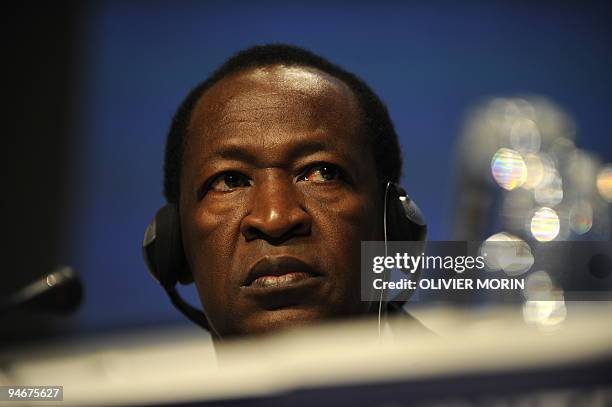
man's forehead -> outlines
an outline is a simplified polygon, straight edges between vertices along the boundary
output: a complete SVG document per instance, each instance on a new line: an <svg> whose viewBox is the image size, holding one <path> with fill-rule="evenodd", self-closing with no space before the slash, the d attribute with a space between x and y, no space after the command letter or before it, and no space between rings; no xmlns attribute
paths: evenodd
<svg viewBox="0 0 612 407"><path fill-rule="evenodd" d="M289 90L301 91L307 94L322 94L329 91L331 86L338 91L350 91L347 85L337 78L327 73L311 67L303 66L295 66L273 65L253 68L243 73L242 80L253 83L266 84L274 83L275 85L283 87Z"/></svg>
<svg viewBox="0 0 612 407"><path fill-rule="evenodd" d="M253 68L230 75L212 86L198 101L191 118L189 130L193 134L216 134L226 126L242 125L285 126L307 127L313 130L322 127L342 125L353 129L357 123L360 110L355 96L346 84L333 76L313 68L300 66L287 66L275 65L271 66Z"/></svg>
<svg viewBox="0 0 612 407"><path fill-rule="evenodd" d="M341 80L327 73L308 66L296 66L272 65L270 66L252 67L226 76L206 91L200 100L199 104L209 102L211 98L216 103L227 102L240 95L264 91L268 89L275 92L283 91L288 93L301 94L305 97L334 97L346 99L355 99L349 87Z"/></svg>

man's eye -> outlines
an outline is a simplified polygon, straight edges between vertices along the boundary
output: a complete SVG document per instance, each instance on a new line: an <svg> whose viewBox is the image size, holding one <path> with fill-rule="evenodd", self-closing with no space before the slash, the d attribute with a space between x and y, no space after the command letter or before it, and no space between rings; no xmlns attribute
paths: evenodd
<svg viewBox="0 0 612 407"><path fill-rule="evenodd" d="M218 192L228 192L232 191L237 188L245 187L250 186L250 180L244 175L240 173L234 172L226 172L218 176L213 180L208 189Z"/></svg>
<svg viewBox="0 0 612 407"><path fill-rule="evenodd" d="M310 168L306 171L303 174L300 178L300 180L315 182L325 182L332 181L340 179L341 175L340 169L334 165L326 164L320 164L322 165L317 165Z"/></svg>

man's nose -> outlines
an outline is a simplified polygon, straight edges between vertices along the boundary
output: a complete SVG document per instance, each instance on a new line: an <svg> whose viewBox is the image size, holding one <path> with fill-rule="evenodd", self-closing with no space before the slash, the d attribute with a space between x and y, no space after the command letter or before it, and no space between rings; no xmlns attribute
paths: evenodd
<svg viewBox="0 0 612 407"><path fill-rule="evenodd" d="M241 232L247 241L258 239L263 239L273 244L279 244L291 238L310 234L312 219L303 206L303 196L292 181L278 177L270 177L266 181L252 187L252 196L250 202L250 211L243 219L241 225Z"/></svg>

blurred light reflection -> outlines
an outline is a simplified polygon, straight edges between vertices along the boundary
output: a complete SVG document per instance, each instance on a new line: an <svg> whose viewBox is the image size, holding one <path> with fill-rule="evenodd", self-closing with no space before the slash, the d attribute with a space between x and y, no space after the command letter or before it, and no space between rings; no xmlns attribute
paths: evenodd
<svg viewBox="0 0 612 407"><path fill-rule="evenodd" d="M528 244L518 237L505 232L490 236L481 246L480 253L485 259L485 265L488 271L494 272L502 270L509 276L518 276L528 271L534 263L534 257Z"/></svg>
<svg viewBox="0 0 612 407"><path fill-rule="evenodd" d="M547 170L538 154L527 154L524 159L526 165L527 171L527 176L525 181L522 187L529 190L533 189L542 183L544 179L545 170Z"/></svg>
<svg viewBox="0 0 612 407"><path fill-rule="evenodd" d="M492 243L511 242L516 239L518 239L517 237L505 232L501 232L493 235L486 239L481 246L480 253L485 259L485 265L488 271L495 272L501 270L501 265L499 261L503 254L504 246L499 244L494 244Z"/></svg>
<svg viewBox="0 0 612 407"><path fill-rule="evenodd" d="M543 270L538 270L528 275L525 279L525 287L523 291L523 294L527 300L541 300L550 299L550 294L553 290L553 283L551 278L547 272Z"/></svg>
<svg viewBox="0 0 612 407"><path fill-rule="evenodd" d="M523 317L526 323L537 325L540 328L547 329L555 327L564 321L567 313L564 298L563 291L555 286L551 278L547 272L543 270L539 270L529 275L525 280L525 288L523 292L526 300L523 306Z"/></svg>
<svg viewBox="0 0 612 407"><path fill-rule="evenodd" d="M596 181L597 188L601 196L608 202L612 202L612 164L608 164L598 173Z"/></svg>
<svg viewBox="0 0 612 407"><path fill-rule="evenodd" d="M542 207L535 212L531 221L531 232L535 239L539 241L546 242L555 239L559 233L560 227L560 223L558 215L553 209L546 207Z"/></svg>
<svg viewBox="0 0 612 407"><path fill-rule="evenodd" d="M562 294L558 300L544 300L526 301L523 307L523 319L529 324L533 324L544 330L554 329L566 319L567 311Z"/></svg>
<svg viewBox="0 0 612 407"><path fill-rule="evenodd" d="M536 124L532 119L520 118L513 123L510 132L510 145L516 150L522 153L536 153L540 150L541 138L540 133Z"/></svg>
<svg viewBox="0 0 612 407"><path fill-rule="evenodd" d="M580 235L587 233L591 228L593 224L593 210L591 205L586 200L582 200L575 203L571 208L569 217L570 221L571 230Z"/></svg>
<svg viewBox="0 0 612 407"><path fill-rule="evenodd" d="M544 185L542 185L535 189L534 193L534 197L536 201L541 205L550 206L555 206L559 204L563 199L563 185L561 177L555 169L548 174L548 177L551 179Z"/></svg>
<svg viewBox="0 0 612 407"><path fill-rule="evenodd" d="M527 177L527 168L523 159L519 153L513 150L505 148L500 148L495 154L491 162L491 168L492 174L496 182L503 188L507 190L512 190L522 185L525 181Z"/></svg>

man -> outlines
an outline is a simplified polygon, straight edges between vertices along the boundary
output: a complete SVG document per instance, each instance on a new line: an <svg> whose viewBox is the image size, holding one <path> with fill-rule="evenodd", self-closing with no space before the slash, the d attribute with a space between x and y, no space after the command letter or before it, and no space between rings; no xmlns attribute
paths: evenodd
<svg viewBox="0 0 612 407"><path fill-rule="evenodd" d="M378 312L378 305L360 301L360 241L383 239L382 215L384 187L388 181L397 182L401 171L401 156L396 134L385 106L366 84L352 74L303 49L282 45L268 45L248 49L231 58L207 80L194 89L178 109L172 124L166 146L164 185L166 200L178 207L182 240L187 267L196 285L212 335L222 338L258 333L319 320Z"/></svg>

